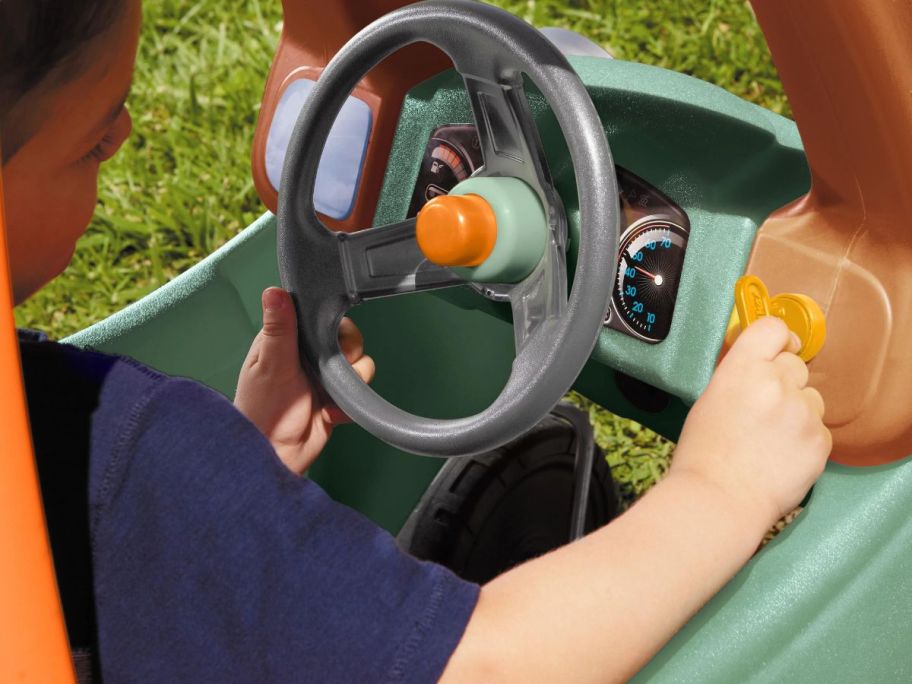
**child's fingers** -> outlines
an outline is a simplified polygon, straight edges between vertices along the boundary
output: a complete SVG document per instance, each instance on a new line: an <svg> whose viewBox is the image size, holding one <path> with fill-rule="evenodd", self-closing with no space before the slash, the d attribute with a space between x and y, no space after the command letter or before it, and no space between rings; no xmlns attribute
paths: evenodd
<svg viewBox="0 0 912 684"><path fill-rule="evenodd" d="M806 363L793 353L789 352L781 352L773 361L773 365L777 367L782 376L787 382L792 383L800 389L804 388L807 384L809 376L809 372Z"/></svg>
<svg viewBox="0 0 912 684"><path fill-rule="evenodd" d="M260 372L267 376L277 374L285 375L299 368L296 315L290 295L279 287L269 287L262 294L263 316L263 325L256 345L258 349L257 364Z"/></svg>
<svg viewBox="0 0 912 684"><path fill-rule="evenodd" d="M366 383L372 382L375 372L375 365L371 356L363 356L351 365L361 379ZM322 407L321 414L323 420L333 425L337 425L352 422L350 418L339 408L333 404Z"/></svg>
<svg viewBox="0 0 912 684"><path fill-rule="evenodd" d="M370 383L375 375L375 365L373 359L369 356L364 355L352 364L353 368L362 380L366 383Z"/></svg>
<svg viewBox="0 0 912 684"><path fill-rule="evenodd" d="M375 372L375 365L372 358L363 354L363 337L355 324L349 318L343 318L340 327L339 338L342 349L358 376L366 383L372 382ZM322 407L321 412L321 417L325 423L332 425L339 425L352 422L352 419L334 404L329 404Z"/></svg>
<svg viewBox="0 0 912 684"><path fill-rule="evenodd" d="M341 351L349 363L353 363L363 356L364 352L364 342L362 334L354 322L349 317L344 317L340 324L338 336Z"/></svg>
<svg viewBox="0 0 912 684"><path fill-rule="evenodd" d="M800 342L781 319L770 316L764 316L749 326L738 338L727 355L726 360L730 359L742 361L756 361L760 360L771 361L782 351L797 351L800 347Z"/></svg>
<svg viewBox="0 0 912 684"><path fill-rule="evenodd" d="M244 362L242 365L242 370L246 370L257 364L259 360L261 335L258 334L254 339L249 349Z"/></svg>
<svg viewBox="0 0 912 684"><path fill-rule="evenodd" d="M351 418L335 405L330 405L322 408L321 412L321 416L324 422L333 425L337 425L346 424L352 422Z"/></svg>
<svg viewBox="0 0 912 684"><path fill-rule="evenodd" d="M822 420L825 412L825 405L821 394L815 389L811 387L807 387L802 390L802 396L806 402Z"/></svg>

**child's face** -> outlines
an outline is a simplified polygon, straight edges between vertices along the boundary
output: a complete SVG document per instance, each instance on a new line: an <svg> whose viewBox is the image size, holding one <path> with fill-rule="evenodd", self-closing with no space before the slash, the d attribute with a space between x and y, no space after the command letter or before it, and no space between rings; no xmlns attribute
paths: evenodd
<svg viewBox="0 0 912 684"><path fill-rule="evenodd" d="M9 252L15 300L18 304L64 270L72 257L76 241L86 229L94 212L97 196L97 177L100 164L115 153L130 133L132 119L123 104L130 87L139 32L140 0L132 0L114 26L96 39L88 48L91 61L86 71L66 84L29 97L29 105L43 122L35 133L3 167Z"/></svg>

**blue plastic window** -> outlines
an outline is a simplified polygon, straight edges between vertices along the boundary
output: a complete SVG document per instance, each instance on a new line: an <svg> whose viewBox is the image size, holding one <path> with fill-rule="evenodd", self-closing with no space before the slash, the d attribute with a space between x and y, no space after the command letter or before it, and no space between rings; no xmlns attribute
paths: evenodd
<svg viewBox="0 0 912 684"><path fill-rule="evenodd" d="M331 130L318 167L314 196L316 210L334 219L345 219L352 211L372 124L371 110L365 102L350 95L342 108ZM284 92L276 108L266 142L265 162L267 177L274 188L279 190L286 150L298 115L309 97L315 82L309 79L300 79L290 84Z"/></svg>

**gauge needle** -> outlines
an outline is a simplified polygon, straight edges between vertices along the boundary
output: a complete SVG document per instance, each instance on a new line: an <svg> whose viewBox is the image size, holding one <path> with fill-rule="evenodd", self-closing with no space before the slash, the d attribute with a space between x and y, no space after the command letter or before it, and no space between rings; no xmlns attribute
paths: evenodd
<svg viewBox="0 0 912 684"><path fill-rule="evenodd" d="M634 268L650 278L653 279L656 285L661 285L663 281L663 277L660 275L655 275L649 272L642 268L635 266Z"/></svg>

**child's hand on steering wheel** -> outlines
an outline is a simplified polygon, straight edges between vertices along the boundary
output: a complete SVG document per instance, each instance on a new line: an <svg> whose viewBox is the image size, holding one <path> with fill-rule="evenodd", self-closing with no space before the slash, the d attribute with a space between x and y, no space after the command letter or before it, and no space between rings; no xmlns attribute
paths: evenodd
<svg viewBox="0 0 912 684"><path fill-rule="evenodd" d="M323 449L335 425L349 422L349 418L336 406L326 403L314 389L314 384L300 367L295 310L289 294L282 289L273 287L263 292L263 327L254 340L241 369L234 404L271 442L278 455L288 468L299 475L305 472ZM340 349L364 382L371 382L376 368L371 357L364 355L363 337L353 321L343 317L339 331Z"/></svg>

